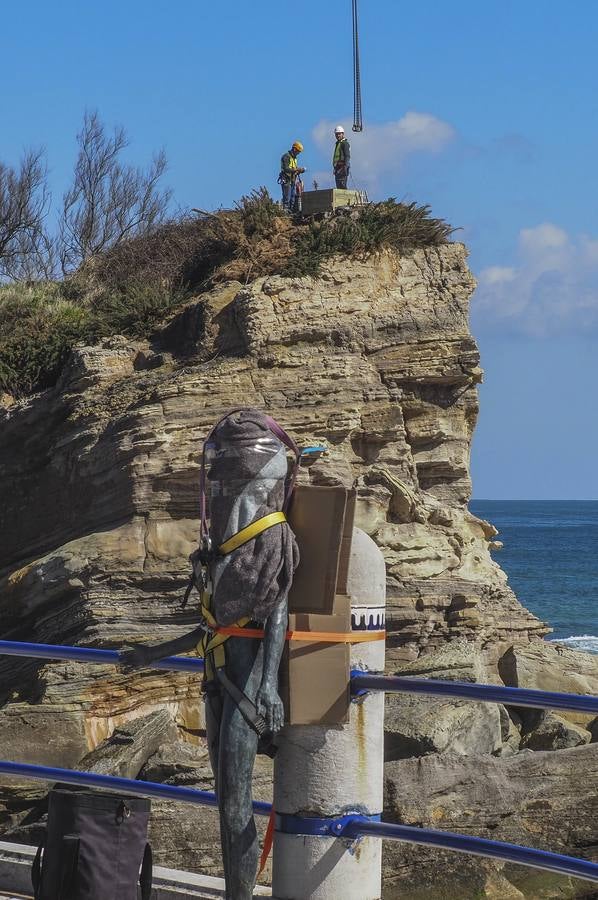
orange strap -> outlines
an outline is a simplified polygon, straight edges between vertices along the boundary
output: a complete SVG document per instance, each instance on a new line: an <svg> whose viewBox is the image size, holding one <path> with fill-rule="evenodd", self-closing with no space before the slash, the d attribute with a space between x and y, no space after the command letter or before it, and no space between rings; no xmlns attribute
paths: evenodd
<svg viewBox="0 0 598 900"><path fill-rule="evenodd" d="M273 843L275 820L275 810L272 808L264 838L264 841L257 878L261 876L267 862Z"/></svg>
<svg viewBox="0 0 598 900"><path fill-rule="evenodd" d="M313 631L286 631L286 641L316 641L326 643L357 643L381 640L385 639L386 631L376 631L341 633ZM214 629L216 633L229 636L249 638L264 638L264 629L241 628L236 626L221 626Z"/></svg>

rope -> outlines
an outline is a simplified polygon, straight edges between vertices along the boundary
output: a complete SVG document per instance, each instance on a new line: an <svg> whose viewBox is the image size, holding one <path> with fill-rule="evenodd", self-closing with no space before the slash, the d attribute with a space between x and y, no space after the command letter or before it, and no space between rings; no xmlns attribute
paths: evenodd
<svg viewBox="0 0 598 900"><path fill-rule="evenodd" d="M360 61L359 54L358 19L358 0L352 0L353 51L353 69L354 91L354 121L352 129L355 133L363 131L361 89Z"/></svg>
<svg viewBox="0 0 598 900"><path fill-rule="evenodd" d="M285 641L315 641L325 643L345 643L349 644L383 640L386 636L386 631L352 632L329 632L288 630L285 636ZM259 628L242 628L235 626L219 626L214 629L216 633L229 636L248 638L264 638L264 630Z"/></svg>
<svg viewBox="0 0 598 900"><path fill-rule="evenodd" d="M262 850L257 877L259 879L265 867L271 851L273 844L276 816L274 807L272 807L264 839L263 849Z"/></svg>

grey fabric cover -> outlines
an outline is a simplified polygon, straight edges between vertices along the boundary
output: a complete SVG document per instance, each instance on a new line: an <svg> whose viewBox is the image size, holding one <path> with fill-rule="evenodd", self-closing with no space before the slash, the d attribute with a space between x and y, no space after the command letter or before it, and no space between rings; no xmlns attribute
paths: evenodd
<svg viewBox="0 0 598 900"><path fill-rule="evenodd" d="M206 448L206 493L210 535L213 548L217 547L238 531L265 515L283 508L288 468L286 446L270 431L264 415L255 408L232 412L216 428ZM273 526L228 555L216 559L211 567L212 587L212 612L220 626L230 625L246 616L259 622L265 621L273 610L288 594L299 556L295 538L287 523Z"/></svg>

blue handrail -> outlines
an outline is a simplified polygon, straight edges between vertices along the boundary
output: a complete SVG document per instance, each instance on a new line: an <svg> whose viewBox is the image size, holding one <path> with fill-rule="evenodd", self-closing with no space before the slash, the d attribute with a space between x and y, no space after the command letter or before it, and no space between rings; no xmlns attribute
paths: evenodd
<svg viewBox="0 0 598 900"><path fill-rule="evenodd" d="M598 714L598 697L485 684L467 683L410 677L363 673L352 670L351 685L353 692L362 691L406 692L445 697L455 697L472 701L497 703L501 704L534 708L572 710L592 714Z"/></svg>
<svg viewBox="0 0 598 900"><path fill-rule="evenodd" d="M388 676L352 670L351 675L351 688L354 695L369 691L402 692L445 697L454 697L476 702L488 702L533 708L570 710L598 715L598 697L485 684L478 684L399 676ZM0 641L0 655L8 655L50 659L70 660L97 664L118 665L120 656L120 651L11 641ZM196 657L173 656L165 658L152 664L150 668L195 673L203 672L203 660Z"/></svg>
<svg viewBox="0 0 598 900"><path fill-rule="evenodd" d="M330 836L347 838L352 840L367 836L401 841L499 859L592 881L598 881L598 864L554 853L486 839L383 822L373 822L370 818L354 814L330 822ZM0 774L75 785L161 799L167 799L216 807L219 803L215 794L195 789L52 767L6 761L0 761ZM269 816L272 808L270 804L260 801L253 801L254 813L261 816Z"/></svg>
<svg viewBox="0 0 598 900"><path fill-rule="evenodd" d="M121 777L46 766L8 761L0 761L0 774L31 779L69 784L96 789L113 791L158 799L175 800L200 805L218 807L218 797L213 793L190 788L136 780ZM265 802L253 801L254 814L266 816L270 815L271 805Z"/></svg>
<svg viewBox="0 0 598 900"><path fill-rule="evenodd" d="M356 816L343 827L340 833L342 837L353 838L368 836L407 842L492 858L572 876L591 881L598 881L598 864L593 862L555 853L477 837L383 822L367 821L363 822Z"/></svg>
<svg viewBox="0 0 598 900"><path fill-rule="evenodd" d="M92 648L10 641L1 640L0 645L0 655L21 656L43 659L53 659L77 661L95 664L118 665L120 658L120 652L116 650L108 650ZM203 660L196 657L173 656L165 658L152 664L150 668L196 673L203 672L204 666Z"/></svg>

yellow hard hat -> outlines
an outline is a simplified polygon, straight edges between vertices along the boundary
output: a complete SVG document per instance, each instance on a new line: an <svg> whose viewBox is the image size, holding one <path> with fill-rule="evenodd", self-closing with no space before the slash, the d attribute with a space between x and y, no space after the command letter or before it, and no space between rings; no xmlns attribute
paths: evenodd
<svg viewBox="0 0 598 900"><path fill-rule="evenodd" d="M303 144L299 141L295 141L292 145L292 149L298 151L298 152L302 152L304 148L303 149Z"/></svg>

